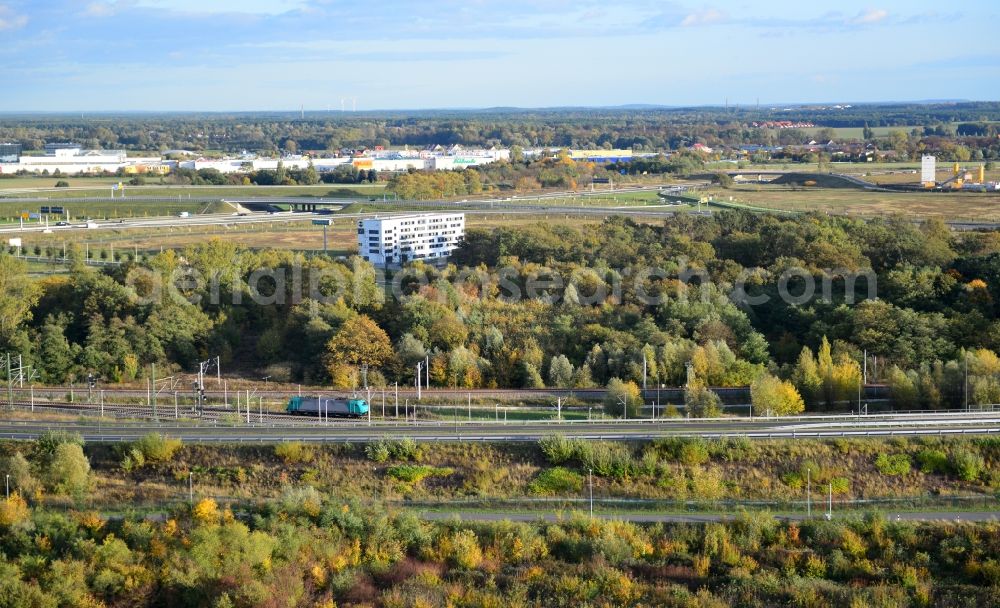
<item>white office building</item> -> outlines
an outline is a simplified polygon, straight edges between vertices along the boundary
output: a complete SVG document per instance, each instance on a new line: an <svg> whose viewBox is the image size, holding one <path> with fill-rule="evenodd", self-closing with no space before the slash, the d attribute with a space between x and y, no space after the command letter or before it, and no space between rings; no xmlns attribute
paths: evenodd
<svg viewBox="0 0 1000 608"><path fill-rule="evenodd" d="M418 260L437 261L447 257L464 238L465 224L465 213L428 213L424 214L404 215L358 220L359 255L379 267L398 266L409 261Z"/></svg>

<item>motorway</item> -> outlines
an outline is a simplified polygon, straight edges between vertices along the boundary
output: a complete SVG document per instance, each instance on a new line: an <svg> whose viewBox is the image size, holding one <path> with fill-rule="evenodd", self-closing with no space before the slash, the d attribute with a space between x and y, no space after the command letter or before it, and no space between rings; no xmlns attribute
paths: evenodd
<svg viewBox="0 0 1000 608"><path fill-rule="evenodd" d="M48 420L32 415L27 405L19 405L25 419L0 419L0 439L31 440L50 430L65 430L79 433L89 442L130 442L153 430L196 443L273 443L285 441L328 442L366 442L388 435L409 437L424 442L482 441L487 442L531 442L553 434L589 440L646 440L672 436L699 436L707 438L745 437L752 439L916 436L937 435L979 435L1000 433L1000 414L992 412L937 412L901 414L831 415L770 418L749 418L563 421L421 421L390 419L326 420L250 412L248 424L231 412L214 412L211 417L191 420L127 420L111 418L62 420ZM160 417L173 413L160 408Z"/></svg>
<svg viewBox="0 0 1000 608"><path fill-rule="evenodd" d="M304 222L316 219L355 220L376 215L387 216L415 213L414 207L427 211L461 211L470 216L523 215L554 215L581 216L601 218L616 215L650 219L665 219L675 216L677 212L674 205L611 206L580 206L556 204L538 204L547 200L586 195L588 193L557 193L506 199L489 199L462 201L409 201L404 203L360 202L380 209L358 213L339 213L332 210L265 213L261 212L220 214L200 214L185 218L167 216L92 222L90 229L81 223L61 227L32 224L0 227L0 234L22 234L71 231L75 233L113 230L117 231L143 229L251 225L255 224ZM1000 230L1000 223L991 222L947 221L954 230ZM315 199L307 202L312 205L343 206L359 202L336 199ZM270 199L241 199L245 203L272 204L287 203L288 199Z"/></svg>

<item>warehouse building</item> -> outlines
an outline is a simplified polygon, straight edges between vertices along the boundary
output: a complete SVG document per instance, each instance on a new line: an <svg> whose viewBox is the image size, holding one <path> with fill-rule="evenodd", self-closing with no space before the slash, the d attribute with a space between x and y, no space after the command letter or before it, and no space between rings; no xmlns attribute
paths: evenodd
<svg viewBox="0 0 1000 608"><path fill-rule="evenodd" d="M464 213L428 213L426 214L403 215L380 218L363 219L358 221L358 235L359 255L379 267L399 266L413 260L439 261L448 257L464 238L465 222Z"/></svg>
<svg viewBox="0 0 1000 608"><path fill-rule="evenodd" d="M0 143L0 163L18 163L20 159L22 148L20 144L14 143Z"/></svg>

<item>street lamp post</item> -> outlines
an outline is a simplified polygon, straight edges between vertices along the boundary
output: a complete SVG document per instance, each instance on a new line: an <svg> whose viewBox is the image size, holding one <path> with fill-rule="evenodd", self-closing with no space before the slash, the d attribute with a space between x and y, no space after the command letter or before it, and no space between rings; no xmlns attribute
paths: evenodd
<svg viewBox="0 0 1000 608"><path fill-rule="evenodd" d="M590 516L593 520L593 494L592 473L592 469L588 469L589 496L590 501Z"/></svg>
<svg viewBox="0 0 1000 608"><path fill-rule="evenodd" d="M807 518L811 518L811 469L807 468Z"/></svg>

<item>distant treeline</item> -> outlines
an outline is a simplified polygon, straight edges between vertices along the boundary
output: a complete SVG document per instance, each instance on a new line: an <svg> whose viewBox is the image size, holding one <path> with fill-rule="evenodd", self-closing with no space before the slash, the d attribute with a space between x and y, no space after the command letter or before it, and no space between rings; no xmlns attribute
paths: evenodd
<svg viewBox="0 0 1000 608"><path fill-rule="evenodd" d="M197 152L290 152L383 146L423 147L435 145L607 148L633 148L639 150L676 150L699 142L711 145L766 144L779 143L786 135L748 126L755 122L779 120L810 122L823 127L920 127L926 135L955 136L954 123L960 123L957 136L990 137L990 122L1000 121L1000 102L862 105L845 108L796 107L788 110L757 107L577 109L531 111L501 110L458 112L313 113L304 119L292 114L219 114L125 115L116 117L40 116L9 117L0 119L0 141L20 142L26 150L41 150L46 142L73 141L89 148L118 148L136 151L187 150Z"/></svg>

